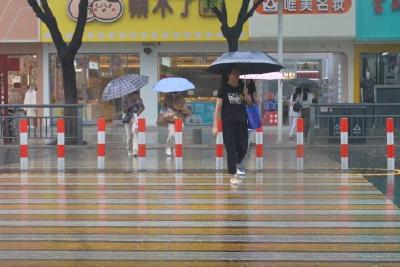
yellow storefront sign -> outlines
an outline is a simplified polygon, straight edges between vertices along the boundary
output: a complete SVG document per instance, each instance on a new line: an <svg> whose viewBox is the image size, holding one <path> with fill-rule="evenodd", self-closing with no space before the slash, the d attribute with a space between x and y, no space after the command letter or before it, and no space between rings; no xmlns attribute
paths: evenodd
<svg viewBox="0 0 400 267"><path fill-rule="evenodd" d="M127 42L136 41L140 42L187 41L220 41L224 39L220 30L220 23L216 17L212 15L207 3L220 0L89 0L88 22L85 29L84 42ZM72 37L75 26L75 22L79 0L49 0L49 4L57 20L61 31L65 40L69 41ZM226 0L228 12L229 23L233 24L236 20L237 15L242 1L234 0ZM42 22L41 27L41 38L42 42L52 42L50 34L46 26ZM241 40L249 40L249 34L248 23L243 28L243 32Z"/></svg>

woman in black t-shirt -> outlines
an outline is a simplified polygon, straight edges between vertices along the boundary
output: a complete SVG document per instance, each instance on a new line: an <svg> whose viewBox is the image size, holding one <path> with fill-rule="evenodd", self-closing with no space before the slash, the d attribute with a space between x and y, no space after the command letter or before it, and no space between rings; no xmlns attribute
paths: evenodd
<svg viewBox="0 0 400 267"><path fill-rule="evenodd" d="M245 157L247 150L248 135L247 124L246 101L248 101L251 96L245 95L243 83L239 79L240 74L238 69L233 67L225 73L222 78L221 88L218 91L216 107L214 115L214 121L213 132L216 136L218 130L217 127L217 121L220 117L222 121L223 137L224 143L227 154L228 173L232 175L231 179L231 183L239 183L238 175L244 175L244 172L238 170L237 166Z"/></svg>

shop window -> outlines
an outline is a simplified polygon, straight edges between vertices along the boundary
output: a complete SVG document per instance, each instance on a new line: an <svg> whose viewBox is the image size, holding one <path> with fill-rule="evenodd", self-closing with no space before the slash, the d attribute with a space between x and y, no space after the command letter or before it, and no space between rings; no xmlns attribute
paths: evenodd
<svg viewBox="0 0 400 267"><path fill-rule="evenodd" d="M8 55L6 61L4 61L5 66L1 67L6 74L7 72L7 86L5 87L8 95L7 100L8 104L23 104L26 91L30 85L37 85L37 55Z"/></svg>
<svg viewBox="0 0 400 267"><path fill-rule="evenodd" d="M160 78L173 77L182 77L187 79L193 83L196 89L181 93L184 97L185 103L192 111L192 116L186 118L186 125L212 125L215 106L215 97L220 84L220 75L213 74L206 71L207 67L217 58L217 55L163 55L159 57L160 74ZM160 108L165 96L166 95L160 94L159 98Z"/></svg>
<svg viewBox="0 0 400 267"><path fill-rule="evenodd" d="M78 93L78 103L85 104L84 111L84 120L86 123L91 122L95 122L97 118L102 116L109 120L116 120L120 118L121 106L121 100L110 101L105 103L101 102L101 96L104 89L111 80L129 73L140 73L139 56L135 55L119 54L77 54L75 61L76 77ZM61 66L58 60L57 55L53 54L50 57L50 79L51 103L64 103L64 96Z"/></svg>
<svg viewBox="0 0 400 267"><path fill-rule="evenodd" d="M400 53L390 53L384 52L382 53L367 53L361 54L361 67L360 71L361 75L361 81L368 78L374 80L376 84L385 85L394 85L400 84Z"/></svg>

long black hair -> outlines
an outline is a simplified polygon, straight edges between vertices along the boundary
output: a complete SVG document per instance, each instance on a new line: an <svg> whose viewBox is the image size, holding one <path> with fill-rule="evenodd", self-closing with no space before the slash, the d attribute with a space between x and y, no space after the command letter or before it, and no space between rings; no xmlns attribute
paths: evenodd
<svg viewBox="0 0 400 267"><path fill-rule="evenodd" d="M295 91L293 95L293 101L298 98L298 95L299 97L302 91L302 88L300 87L296 87Z"/></svg>
<svg viewBox="0 0 400 267"><path fill-rule="evenodd" d="M229 75L232 71L233 69L237 69L239 68L235 65L229 65L224 71L221 78L221 88L225 88L228 84L229 79ZM239 87L243 87L243 83L242 80L239 80Z"/></svg>
<svg viewBox="0 0 400 267"><path fill-rule="evenodd" d="M303 89L303 101L306 101L308 98L308 94L310 91L310 89L306 87L304 88Z"/></svg>

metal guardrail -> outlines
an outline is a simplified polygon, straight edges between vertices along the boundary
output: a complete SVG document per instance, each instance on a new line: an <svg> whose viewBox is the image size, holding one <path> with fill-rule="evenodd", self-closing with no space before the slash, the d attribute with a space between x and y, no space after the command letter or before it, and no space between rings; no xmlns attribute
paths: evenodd
<svg viewBox="0 0 400 267"><path fill-rule="evenodd" d="M340 137L339 120L344 117L349 119L349 143L361 143L372 142L377 139L386 139L386 118L394 118L395 138L398 142L400 138L400 104L394 104L390 103L384 104L365 103L359 104L352 104L344 103L342 104L312 104L310 111L310 129L308 139L308 143L313 143L317 141L325 140L329 142L338 142Z"/></svg>
<svg viewBox="0 0 400 267"><path fill-rule="evenodd" d="M66 131L65 137L66 141L73 140L78 144L83 144L83 105L20 105L2 104L0 107L0 144L19 144L19 122L21 118L28 119L28 138L33 139L55 140L57 137L56 121L60 118L65 120L66 125L73 125L77 128L73 131ZM27 116L25 110L33 107L36 111L36 116Z"/></svg>

